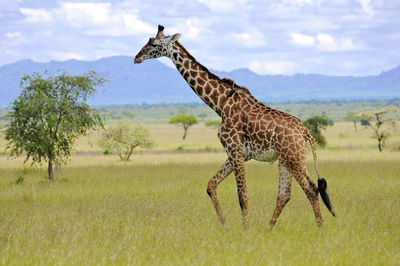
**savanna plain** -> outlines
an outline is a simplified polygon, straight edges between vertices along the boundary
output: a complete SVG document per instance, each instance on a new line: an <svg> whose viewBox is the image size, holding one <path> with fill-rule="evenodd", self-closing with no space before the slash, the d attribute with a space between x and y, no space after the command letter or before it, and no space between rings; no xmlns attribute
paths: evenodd
<svg viewBox="0 0 400 266"><path fill-rule="evenodd" d="M153 151L139 151L126 163L119 161L117 155L103 155L98 144L99 133L95 133L77 140L76 150L67 166L63 167L53 182L47 180L45 165L36 168L24 167L23 158L9 159L7 154L0 156L0 264L5 265L299 265L400 265L400 137L398 133L390 138L383 152L379 152L369 129L363 128L356 133L351 123L338 122L324 132L328 142L326 149L317 149L320 171L328 182L328 189L337 217L332 217L325 207L321 206L324 222L324 226L318 229L310 204L295 180L292 185L292 198L285 208L273 231L268 231L267 226L275 206L278 188L278 165L250 161L246 165L249 199L250 228L246 230L242 225L241 214L237 197L235 179L232 175L219 185L218 194L228 225L225 229L220 225L211 202L206 193L207 181L215 174L226 158L217 139L216 130L199 124L191 128L185 141L181 139L182 129L171 125L149 125L157 145ZM307 168L316 182L316 176L310 151L307 160Z"/></svg>

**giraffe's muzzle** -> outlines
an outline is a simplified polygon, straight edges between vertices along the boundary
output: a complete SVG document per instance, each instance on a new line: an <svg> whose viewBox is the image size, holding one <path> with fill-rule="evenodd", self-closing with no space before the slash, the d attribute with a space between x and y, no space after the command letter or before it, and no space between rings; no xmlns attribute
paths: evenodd
<svg viewBox="0 0 400 266"><path fill-rule="evenodd" d="M143 59L142 59L135 57L134 62L135 64L139 64L143 62Z"/></svg>

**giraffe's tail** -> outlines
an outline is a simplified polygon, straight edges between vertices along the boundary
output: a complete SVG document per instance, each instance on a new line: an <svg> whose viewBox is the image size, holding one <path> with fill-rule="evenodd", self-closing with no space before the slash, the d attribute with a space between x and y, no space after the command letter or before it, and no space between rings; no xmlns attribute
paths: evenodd
<svg viewBox="0 0 400 266"><path fill-rule="evenodd" d="M335 212L333 210L329 195L327 191L327 183L326 179L321 177L318 167L317 162L317 157L315 149L314 139L309 131L306 134L306 139L309 141L311 148L313 156L314 164L315 168L318 178L318 191L321 196L322 200L330 212L334 217L336 216Z"/></svg>

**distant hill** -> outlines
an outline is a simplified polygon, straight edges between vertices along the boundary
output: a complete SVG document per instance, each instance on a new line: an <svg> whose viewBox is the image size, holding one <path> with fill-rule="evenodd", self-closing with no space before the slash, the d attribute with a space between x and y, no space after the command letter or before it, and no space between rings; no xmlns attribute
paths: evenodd
<svg viewBox="0 0 400 266"><path fill-rule="evenodd" d="M0 67L0 106L5 106L12 102L19 94L21 90L19 83L23 75L47 70L53 73L59 70L66 71L71 74L81 74L91 70L98 72L103 77L110 80L90 102L95 105L126 104L186 103L200 101L198 97L193 93L176 69L170 68L156 60L148 60L139 65L133 64L133 57L123 56L115 56L88 62L88 61L71 60L59 62L53 61L46 63L39 63L29 60L24 60ZM298 74L290 76L280 75L259 75L247 69L240 69L229 72L213 71L217 75L234 79L238 84L248 87L255 97L263 101L269 102L321 100L349 100L372 99L386 99L400 97L400 66L384 72L376 76L355 77L349 76L330 76L314 74Z"/></svg>

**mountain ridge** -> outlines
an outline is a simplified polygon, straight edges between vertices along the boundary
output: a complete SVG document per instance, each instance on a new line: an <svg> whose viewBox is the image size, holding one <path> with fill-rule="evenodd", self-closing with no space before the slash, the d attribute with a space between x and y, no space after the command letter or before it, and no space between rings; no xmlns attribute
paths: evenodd
<svg viewBox="0 0 400 266"><path fill-rule="evenodd" d="M101 76L109 80L89 102L96 105L141 104L201 102L201 100L195 95L176 69L171 68L156 60L148 60L139 65L133 65L133 57L127 56L111 56L92 61L85 61L72 59L64 61L52 61L45 63L40 63L27 59L21 60L11 64L0 66L0 106L8 105L17 98L21 90L19 84L22 77L37 72L42 73L47 69L51 74L60 71L65 71L73 75L82 74L90 70L96 71ZM260 100L269 102L280 101L337 100L387 99L400 97L400 65L392 69L382 72L378 75L374 75L358 77L352 76L333 76L317 74L271 75L259 75L246 68L242 68L230 71L210 71L221 77L231 78L241 85L249 88L253 95Z"/></svg>

